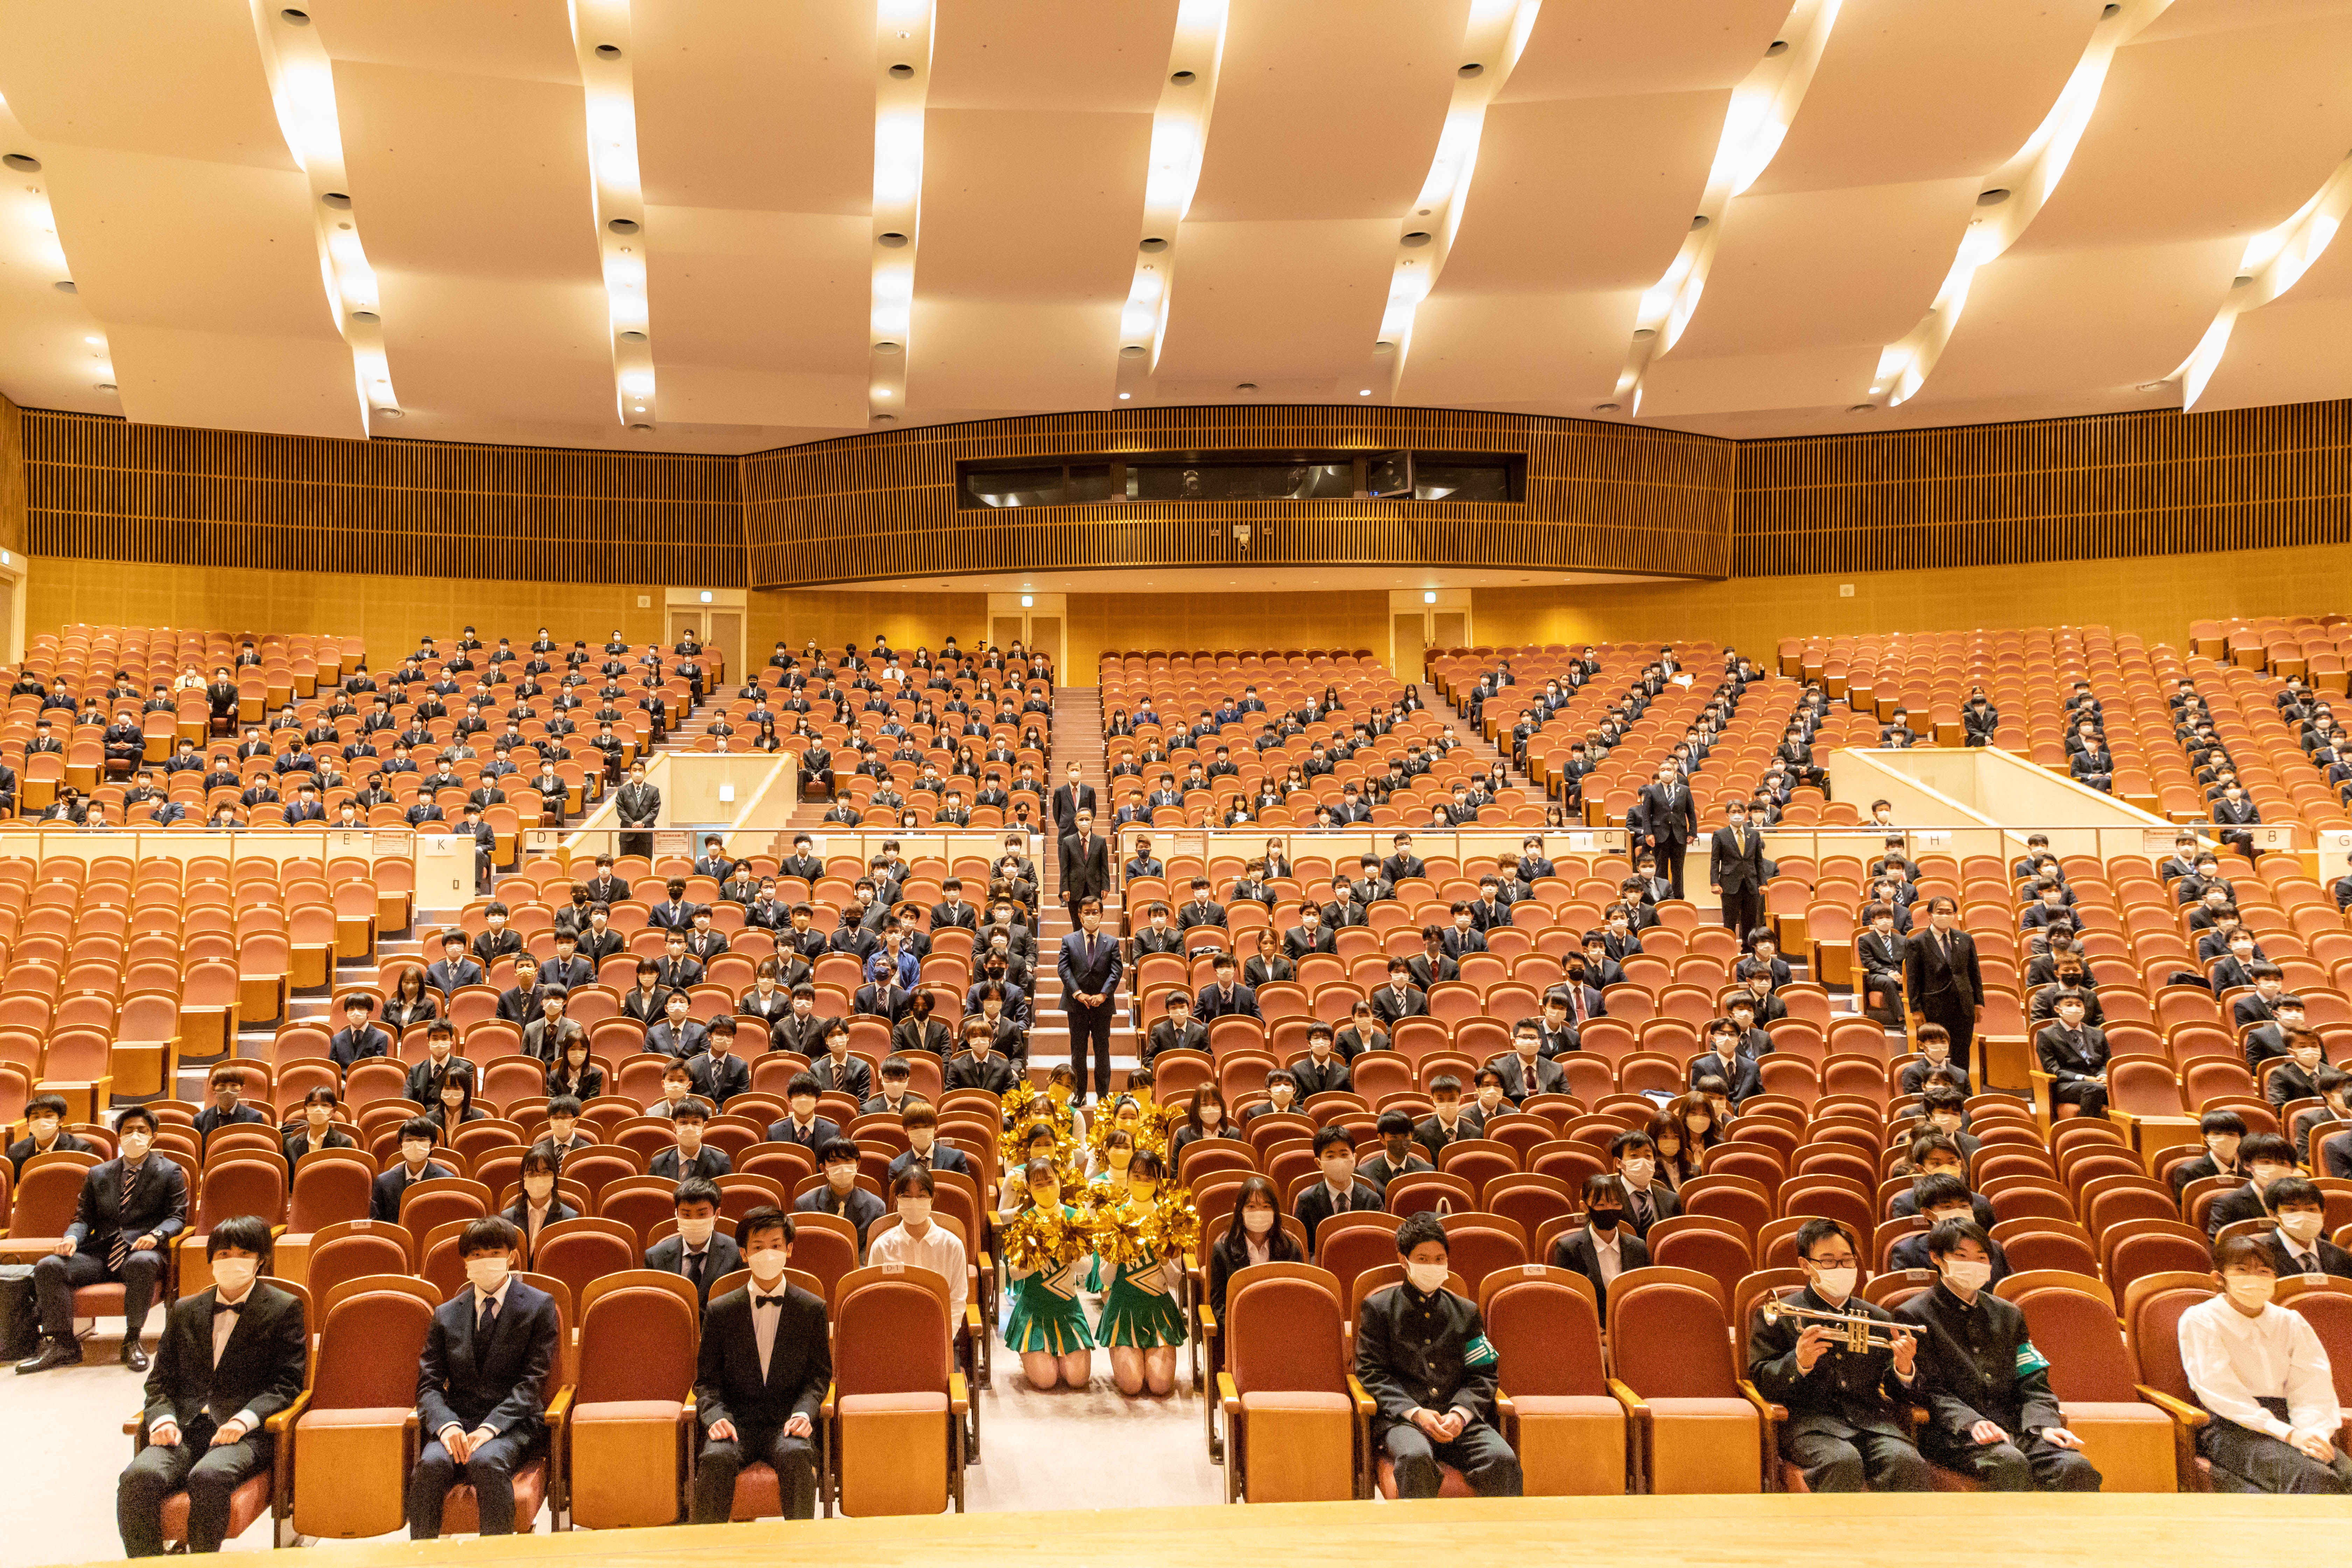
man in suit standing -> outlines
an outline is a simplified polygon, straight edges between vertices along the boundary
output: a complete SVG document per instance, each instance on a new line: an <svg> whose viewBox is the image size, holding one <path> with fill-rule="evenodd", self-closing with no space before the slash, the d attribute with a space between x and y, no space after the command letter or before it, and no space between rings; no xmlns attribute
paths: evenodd
<svg viewBox="0 0 2352 1568"><path fill-rule="evenodd" d="M553 1299L509 1275L509 1255L517 1244L514 1229L503 1217L483 1217L468 1224L458 1244L469 1287L436 1311L420 1359L417 1407L426 1439L408 1488L407 1512L412 1540L437 1539L446 1493L460 1476L475 1489L481 1535L511 1534L516 1527L513 1480L516 1472L546 1451L543 1390L561 1351L561 1324Z"/></svg>
<svg viewBox="0 0 2352 1568"><path fill-rule="evenodd" d="M1654 783L1644 787L1629 813L1628 827L1635 836L1637 844L1651 847L1662 869L1666 872L1674 898L1684 896L1685 857L1690 841L1696 837L1697 826L1692 795L1671 762L1657 768Z"/></svg>
<svg viewBox="0 0 2352 1568"><path fill-rule="evenodd" d="M812 1444L814 1420L833 1374L824 1303L816 1296L783 1282L796 1225L789 1215L765 1205L746 1214L738 1233L753 1283L710 1301L701 1336L694 1408L708 1438L697 1463L690 1521L724 1524L731 1517L737 1477L746 1463L765 1462L776 1475L782 1511L787 1520L814 1519L816 1488Z"/></svg>
<svg viewBox="0 0 2352 1568"><path fill-rule="evenodd" d="M1101 900L1110 890L1108 841L1092 832L1092 812L1083 810L1077 813L1074 828L1059 841L1061 891L1076 925L1080 903L1088 899Z"/></svg>
<svg viewBox="0 0 2352 1568"><path fill-rule="evenodd" d="M1763 847L1760 836L1748 826L1745 803L1735 799L1725 806L1727 823L1714 831L1710 845L1709 885L1720 896L1723 925L1741 938L1762 924Z"/></svg>
<svg viewBox="0 0 2352 1568"><path fill-rule="evenodd" d="M1064 937L1057 962L1070 1037L1071 1063L1074 1079L1073 1104L1085 1103L1088 1091L1088 1042L1092 1042L1097 1096L1110 1090L1110 1032L1121 965L1118 942L1099 932L1103 910L1099 897L1088 895L1074 906L1080 929ZM1065 840L1066 861L1068 850L1081 840Z"/></svg>
<svg viewBox="0 0 2352 1568"><path fill-rule="evenodd" d="M145 1443L118 1481L118 1524L128 1557L163 1553L162 1506L168 1495L184 1489L189 1497L185 1542L190 1552L217 1552L229 1522L231 1497L240 1484L270 1464L275 1439L263 1424L293 1403L304 1385L309 1346L302 1308L293 1295L256 1281L273 1247L269 1226L257 1215L235 1215L220 1221L207 1237L206 1251L215 1284L173 1304L145 1389Z"/></svg>
<svg viewBox="0 0 2352 1568"><path fill-rule="evenodd" d="M1952 1060L1966 1067L1972 1062L1971 1047L1975 1027L1982 1014L1984 992L1977 949L1971 936L1958 929L1957 900L1941 894L1929 901L1930 929L1915 934L1906 944L1903 992L1906 1006L1916 1009L1916 1019L1941 1024L1950 1034Z"/></svg>
<svg viewBox="0 0 2352 1568"><path fill-rule="evenodd" d="M83 1357L73 1330L73 1292L81 1286L118 1280L123 1288L126 1325L121 1354L123 1364L143 1373L150 1364L141 1342L145 1318L168 1264L170 1241L185 1228L188 1198L186 1178L175 1162L152 1153L157 1121L152 1112L140 1106L123 1110L115 1127L121 1156L89 1169L82 1184L75 1217L50 1255L37 1259L34 1281L45 1342L37 1353L17 1365L20 1373L79 1363Z"/></svg>
<svg viewBox="0 0 2352 1568"><path fill-rule="evenodd" d="M623 831L619 838L620 854L651 856L653 845L653 829L661 807L660 792L646 781L646 768L642 760L631 763L626 782L615 792L614 802Z"/></svg>
<svg viewBox="0 0 2352 1568"><path fill-rule="evenodd" d="M1097 793L1094 787L1082 782L1080 763L1073 762L1067 765L1065 784L1055 789L1052 800L1052 812L1057 833L1066 837L1075 832L1082 820L1090 820L1097 810Z"/></svg>

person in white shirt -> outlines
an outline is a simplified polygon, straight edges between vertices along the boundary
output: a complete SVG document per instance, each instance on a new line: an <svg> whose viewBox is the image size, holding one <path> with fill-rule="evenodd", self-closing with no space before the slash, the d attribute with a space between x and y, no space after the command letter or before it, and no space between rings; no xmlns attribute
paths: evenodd
<svg viewBox="0 0 2352 1568"><path fill-rule="evenodd" d="M869 1267L894 1265L928 1269L944 1279L949 1287L950 1338L965 1317L968 1290L966 1250L954 1233L933 1218L936 1184L930 1169L913 1164L897 1173L891 1188L899 1225L873 1232L866 1261Z"/></svg>
<svg viewBox="0 0 2352 1568"><path fill-rule="evenodd" d="M2185 1311L2179 1321L2179 1347L2187 1379L2197 1400L2214 1418L2197 1433L2198 1450L2210 1464L2215 1489L2262 1493L2352 1494L2352 1460L2332 1445L2341 1419L2327 1355L2307 1320L2272 1302L2277 1279L2270 1248L2261 1237L2237 1235L2217 1244L2215 1279L2223 1292Z"/></svg>

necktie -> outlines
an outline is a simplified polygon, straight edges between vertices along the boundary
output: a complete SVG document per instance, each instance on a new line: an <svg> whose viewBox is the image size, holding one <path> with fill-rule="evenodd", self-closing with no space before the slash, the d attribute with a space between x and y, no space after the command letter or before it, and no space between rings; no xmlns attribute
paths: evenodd
<svg viewBox="0 0 2352 1568"><path fill-rule="evenodd" d="M126 1262L130 1247L130 1238L126 1226L129 1207L138 1174L138 1168L126 1163L123 1167L123 1177L119 1204L115 1234L109 1251L109 1268L110 1272L120 1273Z"/></svg>
<svg viewBox="0 0 2352 1568"><path fill-rule="evenodd" d="M698 1291L701 1288L707 1253L695 1251L687 1256L687 1277Z"/></svg>
<svg viewBox="0 0 2352 1568"><path fill-rule="evenodd" d="M497 1305L495 1297L484 1297L481 1300L474 1344L474 1358L478 1373L481 1370L486 1362L497 1319Z"/></svg>

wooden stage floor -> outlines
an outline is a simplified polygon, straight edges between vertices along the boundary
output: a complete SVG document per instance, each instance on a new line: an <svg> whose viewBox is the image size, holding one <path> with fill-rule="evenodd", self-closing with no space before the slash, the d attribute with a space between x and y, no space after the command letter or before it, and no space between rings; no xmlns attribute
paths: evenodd
<svg viewBox="0 0 2352 1568"><path fill-rule="evenodd" d="M1400 1545L1418 1559L1491 1565L1529 1550L1605 1563L1665 1557L1680 1568L1699 1564L1786 1564L1790 1568L1897 1564L1909 1568L2035 1568L2039 1565L2215 1563L2241 1560L2251 1543L2267 1562L2326 1562L2340 1556L2352 1520L2352 1499L2127 1495L2076 1496L1906 1495L1553 1499L1129 1509L654 1529L436 1542L329 1543L316 1550L331 1568L386 1568L419 1564L696 1564L698 1568L759 1568L810 1552L866 1568L1001 1568L1009 1559L1039 1568L1280 1562L1284 1568L1349 1568L1398 1558ZM1071 1485L1118 1491L1118 1477L1073 1474Z"/></svg>

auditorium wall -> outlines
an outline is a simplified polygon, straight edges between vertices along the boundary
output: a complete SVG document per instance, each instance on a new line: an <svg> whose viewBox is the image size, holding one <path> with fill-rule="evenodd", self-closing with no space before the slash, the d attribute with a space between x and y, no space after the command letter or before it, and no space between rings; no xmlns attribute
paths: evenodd
<svg viewBox="0 0 2352 1568"><path fill-rule="evenodd" d="M4 396L0 396L0 547L15 552L24 551L26 521L27 496L22 410Z"/></svg>

